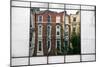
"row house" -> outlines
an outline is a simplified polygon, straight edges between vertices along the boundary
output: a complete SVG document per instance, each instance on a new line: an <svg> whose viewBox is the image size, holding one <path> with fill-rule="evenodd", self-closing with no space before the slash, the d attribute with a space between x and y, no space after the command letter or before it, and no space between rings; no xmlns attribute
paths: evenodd
<svg viewBox="0 0 100 67"><path fill-rule="evenodd" d="M46 56L49 55L59 55L64 54L64 50L67 50L68 47L70 47L70 44L68 45L70 37L70 35L73 29L71 28L75 28L71 25L73 25L72 19L74 16L74 18L76 17L77 19L77 14L76 16L72 15L69 15L65 12L59 12L59 13L55 11L46 10L44 11L38 11L34 13L32 13L31 18L31 27L33 30L31 34L32 35L30 39L32 40L30 40L31 42L31 56L42 55ZM76 32L78 31L77 29Z"/></svg>

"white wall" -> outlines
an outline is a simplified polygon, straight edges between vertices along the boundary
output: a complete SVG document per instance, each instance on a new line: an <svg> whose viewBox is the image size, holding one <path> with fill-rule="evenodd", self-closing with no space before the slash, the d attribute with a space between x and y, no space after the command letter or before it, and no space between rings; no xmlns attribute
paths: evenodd
<svg viewBox="0 0 100 67"><path fill-rule="evenodd" d="M0 14L0 66L3 67L9 67L10 61L10 57L9 59L10 55L10 1L8 0L0 0L0 9L1 7ZM81 67L85 67L89 66L94 67L99 67L100 65L99 66L100 60L100 21L99 23L100 19L99 21L100 11L100 7L99 9L100 4L99 0L37 0L35 1L48 2L46 1L50 2L65 3L81 4L86 4L97 5L97 28L96 26L97 30L97 61L95 62L83 63L85 62L81 63L77 63L67 64L62 64L48 65L41 65L41 67L76 67L74 66ZM32 66L33 67L40 67L38 66ZM31 67L31 66L27 66L27 67ZM35 0L31 0L33 1Z"/></svg>

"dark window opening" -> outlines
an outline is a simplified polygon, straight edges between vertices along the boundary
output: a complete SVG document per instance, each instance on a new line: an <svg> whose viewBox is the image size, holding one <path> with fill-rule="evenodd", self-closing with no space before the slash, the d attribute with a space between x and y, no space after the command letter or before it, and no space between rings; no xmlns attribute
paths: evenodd
<svg viewBox="0 0 100 67"><path fill-rule="evenodd" d="M39 16L39 17L38 21L41 22L42 22L42 16Z"/></svg>
<svg viewBox="0 0 100 67"><path fill-rule="evenodd" d="M77 31L75 30L77 29L73 28L73 32Z"/></svg>
<svg viewBox="0 0 100 67"><path fill-rule="evenodd" d="M41 22L42 22L42 16L39 16L39 17L38 21Z"/></svg>
<svg viewBox="0 0 100 67"><path fill-rule="evenodd" d="M50 34L50 26L47 27L47 33L49 37Z"/></svg>
<svg viewBox="0 0 100 67"><path fill-rule="evenodd" d="M59 29L59 26L56 27Z"/></svg>
<svg viewBox="0 0 100 67"><path fill-rule="evenodd" d="M75 18L74 16L73 21L76 21L76 17Z"/></svg>
<svg viewBox="0 0 100 67"><path fill-rule="evenodd" d="M50 46L50 41L48 41L47 49L48 48L49 50Z"/></svg>
<svg viewBox="0 0 100 67"><path fill-rule="evenodd" d="M57 31L57 35L61 34L59 32L59 31Z"/></svg>
<svg viewBox="0 0 100 67"><path fill-rule="evenodd" d="M39 51L41 51L41 41L39 41Z"/></svg>
<svg viewBox="0 0 100 67"><path fill-rule="evenodd" d="M60 50L60 41L57 41L57 50Z"/></svg>
<svg viewBox="0 0 100 67"><path fill-rule="evenodd" d="M43 27L39 26L39 35L43 34L42 33L41 28Z"/></svg>
<svg viewBox="0 0 100 67"><path fill-rule="evenodd" d="M51 18L48 14L47 20L49 24L51 22Z"/></svg>

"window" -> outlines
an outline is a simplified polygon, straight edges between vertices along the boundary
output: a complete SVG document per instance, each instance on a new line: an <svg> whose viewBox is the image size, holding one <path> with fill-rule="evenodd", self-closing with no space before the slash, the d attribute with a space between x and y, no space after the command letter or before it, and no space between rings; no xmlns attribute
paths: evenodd
<svg viewBox="0 0 100 67"><path fill-rule="evenodd" d="M47 49L48 48L49 50L50 46L50 41L48 41Z"/></svg>
<svg viewBox="0 0 100 67"><path fill-rule="evenodd" d="M51 18L48 14L47 21L49 24L51 22Z"/></svg>
<svg viewBox="0 0 100 67"><path fill-rule="evenodd" d="M77 29L73 28L73 32L77 31L75 30Z"/></svg>
<svg viewBox="0 0 100 67"><path fill-rule="evenodd" d="M73 21L76 21L76 17L75 18L74 16Z"/></svg>
<svg viewBox="0 0 100 67"><path fill-rule="evenodd" d="M38 34L41 35L42 35L42 27L43 26L39 25L38 30Z"/></svg>
<svg viewBox="0 0 100 67"><path fill-rule="evenodd" d="M56 16L56 23L60 23L60 16Z"/></svg>
<svg viewBox="0 0 100 67"><path fill-rule="evenodd" d="M41 41L39 41L39 51L43 50L41 48Z"/></svg>
<svg viewBox="0 0 100 67"><path fill-rule="evenodd" d="M51 49L50 50L51 46L51 42L50 44L51 40L48 40L47 43L47 48L49 53Z"/></svg>
<svg viewBox="0 0 100 67"><path fill-rule="evenodd" d="M38 16L38 23L41 23L42 21L42 16Z"/></svg>
<svg viewBox="0 0 100 67"><path fill-rule="evenodd" d="M66 39L65 44L65 48L69 47L68 46L68 41Z"/></svg>
<svg viewBox="0 0 100 67"><path fill-rule="evenodd" d="M68 36L68 32L65 32L65 36Z"/></svg>
<svg viewBox="0 0 100 67"><path fill-rule="evenodd" d="M57 50L60 50L60 42L61 41L57 40Z"/></svg>
<svg viewBox="0 0 100 67"><path fill-rule="evenodd" d="M47 36L50 36L50 30L51 32L50 26L49 24L47 27Z"/></svg>
<svg viewBox="0 0 100 67"><path fill-rule="evenodd" d="M57 35L59 35L59 33L61 32L57 31Z"/></svg>
<svg viewBox="0 0 100 67"><path fill-rule="evenodd" d="M60 26L58 24L56 27L56 35L60 35Z"/></svg>
<svg viewBox="0 0 100 67"><path fill-rule="evenodd" d="M65 25L65 29L68 29L68 27L69 26Z"/></svg>
<svg viewBox="0 0 100 67"><path fill-rule="evenodd" d="M59 29L59 26L56 27Z"/></svg>

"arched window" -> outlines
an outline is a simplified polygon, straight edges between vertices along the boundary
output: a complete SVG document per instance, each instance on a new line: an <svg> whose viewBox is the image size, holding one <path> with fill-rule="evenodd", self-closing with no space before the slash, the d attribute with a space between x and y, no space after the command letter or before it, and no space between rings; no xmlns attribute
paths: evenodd
<svg viewBox="0 0 100 67"><path fill-rule="evenodd" d="M56 35L60 35L60 25L57 25L56 28Z"/></svg>
<svg viewBox="0 0 100 67"><path fill-rule="evenodd" d="M48 15L47 20L48 23L52 22L51 21L51 17L52 16Z"/></svg>

